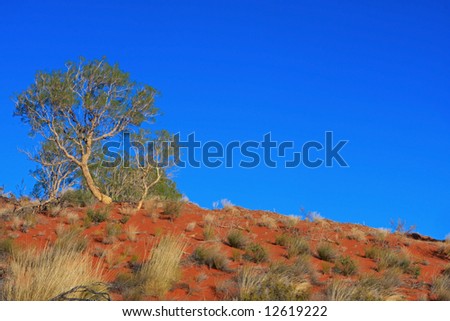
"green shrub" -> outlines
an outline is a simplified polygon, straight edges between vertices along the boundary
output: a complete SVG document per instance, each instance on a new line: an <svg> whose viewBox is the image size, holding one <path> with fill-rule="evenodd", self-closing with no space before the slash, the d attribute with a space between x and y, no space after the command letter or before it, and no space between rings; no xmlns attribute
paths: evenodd
<svg viewBox="0 0 450 321"><path fill-rule="evenodd" d="M87 214L88 219L89 217L90 222L97 223L95 224L100 223L105 221L109 218L110 214L110 209L107 207L99 209L91 209L93 208L88 209Z"/></svg>
<svg viewBox="0 0 450 321"><path fill-rule="evenodd" d="M365 248L365 257L371 259L375 260L376 259L379 257L381 249L377 247L367 247L369 248Z"/></svg>
<svg viewBox="0 0 450 321"><path fill-rule="evenodd" d="M330 244L326 243L321 243L317 246L317 250L316 248L318 258L325 261L332 262L336 259L337 255L337 253L336 251Z"/></svg>
<svg viewBox="0 0 450 321"><path fill-rule="evenodd" d="M336 272L345 276L348 276L353 275L357 273L358 269L356 262L349 257L349 256L345 256L343 257L339 257L337 261L334 269L335 271Z"/></svg>
<svg viewBox="0 0 450 321"><path fill-rule="evenodd" d="M284 234L277 235L275 240L275 244L281 246L287 246L290 240L290 238L288 234L282 233Z"/></svg>
<svg viewBox="0 0 450 321"><path fill-rule="evenodd" d="M65 192L62 196L60 200L60 203L64 205L62 206L84 207L90 206L94 204L96 201L94 197L90 191L80 189L78 190L69 190Z"/></svg>
<svg viewBox="0 0 450 321"><path fill-rule="evenodd" d="M228 244L232 247L240 249L244 249L248 243L248 240L246 236L239 230L232 230L228 233L227 238Z"/></svg>
<svg viewBox="0 0 450 321"><path fill-rule="evenodd" d="M164 215L170 216L169 217L172 222L173 221L181 215L181 209L183 204L181 201L175 200L167 200L164 202L163 211Z"/></svg>
<svg viewBox="0 0 450 321"><path fill-rule="evenodd" d="M255 243L253 243L248 246L247 246L246 250L245 255L244 255L247 260L257 263L265 262L268 261L269 257L268 251L264 247L259 244Z"/></svg>
<svg viewBox="0 0 450 321"><path fill-rule="evenodd" d="M207 247L201 246L196 248L191 257L195 261L200 264L208 265L208 267L223 271L228 271L228 266L229 262L227 258L223 253L220 247L216 246L212 247Z"/></svg>
<svg viewBox="0 0 450 321"><path fill-rule="evenodd" d="M403 252L398 252L388 249L384 249L378 254L380 255L376 258L377 264L377 270L380 271L390 268L398 268L402 270L402 271L406 273L410 270L411 261L409 255Z"/></svg>
<svg viewBox="0 0 450 321"><path fill-rule="evenodd" d="M288 242L287 247L287 254L288 258L294 257L305 254L309 254L310 252L310 248L309 244L304 238L298 237L291 237Z"/></svg>

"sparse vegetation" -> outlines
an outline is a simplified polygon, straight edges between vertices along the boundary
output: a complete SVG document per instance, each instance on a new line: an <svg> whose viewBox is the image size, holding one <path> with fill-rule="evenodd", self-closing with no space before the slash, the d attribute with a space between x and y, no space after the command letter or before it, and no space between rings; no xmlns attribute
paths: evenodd
<svg viewBox="0 0 450 321"><path fill-rule="evenodd" d="M244 256L247 260L257 263L267 262L269 258L269 254L266 248L257 243L250 243L246 248L246 250Z"/></svg>
<svg viewBox="0 0 450 321"><path fill-rule="evenodd" d="M334 270L336 272L345 276L350 276L356 274L358 270L358 267L355 261L349 256L342 256L337 259L336 262Z"/></svg>
<svg viewBox="0 0 450 321"><path fill-rule="evenodd" d="M325 261L332 262L336 259L337 255L336 251L330 244L326 242L321 242L323 243L319 243L316 250L318 258Z"/></svg>
<svg viewBox="0 0 450 321"><path fill-rule="evenodd" d="M109 207L102 207L104 208L95 209L91 208L87 210L87 217L89 218L90 222L92 222L96 224L106 221L109 217L110 215L110 211Z"/></svg>
<svg viewBox="0 0 450 321"><path fill-rule="evenodd" d="M265 214L261 216L257 223L258 226L261 226L266 227L270 229L275 229L279 226L277 226L277 221L272 217L266 214Z"/></svg>
<svg viewBox="0 0 450 321"><path fill-rule="evenodd" d="M350 232L347 236L347 238L351 240L355 240L359 242L360 242L366 239L366 233L361 230L361 229L354 227L353 226Z"/></svg>
<svg viewBox="0 0 450 321"><path fill-rule="evenodd" d="M171 219L169 220L173 221L180 216L183 203L181 201L175 200L166 200L164 203L163 211L164 215L166 215Z"/></svg>
<svg viewBox="0 0 450 321"><path fill-rule="evenodd" d="M207 246L200 246L195 249L191 257L197 263L206 265L211 268L224 271L228 271L229 260L223 253L219 246L205 247Z"/></svg>
<svg viewBox="0 0 450 321"><path fill-rule="evenodd" d="M248 243L248 238L244 235L242 231L235 229L233 229L228 233L227 238L228 245L235 248L241 249L245 249Z"/></svg>
<svg viewBox="0 0 450 321"><path fill-rule="evenodd" d="M286 246L287 248L287 257L290 258L305 254L309 254L310 252L310 247L308 241L301 237L297 236L294 236L289 238Z"/></svg>

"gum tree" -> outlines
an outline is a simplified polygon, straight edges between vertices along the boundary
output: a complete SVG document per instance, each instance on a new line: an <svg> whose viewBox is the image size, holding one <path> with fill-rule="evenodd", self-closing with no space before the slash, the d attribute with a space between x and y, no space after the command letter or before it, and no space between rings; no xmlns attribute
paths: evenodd
<svg viewBox="0 0 450 321"><path fill-rule="evenodd" d="M94 153L105 140L112 138L124 131L139 128L144 121L152 121L158 112L153 103L158 92L148 85L141 85L131 80L128 74L119 69L119 65L111 65L104 59L85 62L83 60L78 63L68 62L64 70L59 70L51 72L38 72L35 77L35 81L23 92L17 96L16 103L15 115L21 117L22 121L31 127L30 134L41 136L45 142L54 144L63 157L78 167L88 188L99 201L108 204L112 202L111 197L102 192L92 176L90 165Z"/></svg>

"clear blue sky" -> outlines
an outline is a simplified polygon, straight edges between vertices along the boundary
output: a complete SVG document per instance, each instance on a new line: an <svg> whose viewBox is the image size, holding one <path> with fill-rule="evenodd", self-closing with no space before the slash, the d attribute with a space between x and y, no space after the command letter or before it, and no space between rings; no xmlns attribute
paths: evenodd
<svg viewBox="0 0 450 321"><path fill-rule="evenodd" d="M158 120L159 126L184 134L196 131L197 138L223 141L259 139L270 130L275 140L294 140L298 146L310 139L323 140L325 130L333 130L336 138L351 140L342 153L351 168L288 169L260 167L254 170L189 168L180 170L176 177L180 190L202 206L211 207L212 202L224 198L244 207L275 210L287 214L299 214L299 208L318 211L325 217L340 221L362 223L376 227L388 227L391 219L402 218L422 233L442 238L450 231L450 7L447 1L260 1L79 1L64 5L62 1L43 1L3 2L0 6L0 132L2 136L0 182L13 192L24 177L29 192L33 183L27 174L32 165L16 149L32 146L25 126L12 116L14 107L11 98L30 84L36 71L63 68L64 62L84 56L90 59L106 55L111 62L117 62L136 80L152 85L163 93L157 104L165 115Z"/></svg>

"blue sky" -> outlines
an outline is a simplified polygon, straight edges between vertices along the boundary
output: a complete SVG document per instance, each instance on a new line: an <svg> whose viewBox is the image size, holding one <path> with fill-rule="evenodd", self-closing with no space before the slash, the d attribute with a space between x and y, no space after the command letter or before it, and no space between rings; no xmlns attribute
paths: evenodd
<svg viewBox="0 0 450 321"><path fill-rule="evenodd" d="M36 71L64 68L64 62L84 56L89 59L107 56L110 62L117 62L137 81L150 84L162 92L157 104L164 113L157 125L185 135L194 131L201 140L215 139L224 143L233 140L259 140L269 131L277 141L292 140L299 146L309 140L323 141L324 131L333 130L336 139L349 139L349 143L341 152L351 167L347 168L287 169L283 168L227 169L186 168L178 171L175 179L183 193L202 206L211 207L213 201L226 198L243 207L274 210L287 214L298 214L301 207L337 221L361 223L376 227L388 227L391 219L403 218L410 225L416 225L419 232L441 238L450 232L450 18L450 5L443 1L165 1L78 1L68 4L58 1L3 2L0 6L0 105L0 132L3 138L0 165L0 183L13 192L23 178L29 192L33 183L27 174L32 165L16 149L32 147L33 142L27 137L27 128L12 116L14 108L12 97L30 84Z"/></svg>

